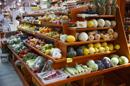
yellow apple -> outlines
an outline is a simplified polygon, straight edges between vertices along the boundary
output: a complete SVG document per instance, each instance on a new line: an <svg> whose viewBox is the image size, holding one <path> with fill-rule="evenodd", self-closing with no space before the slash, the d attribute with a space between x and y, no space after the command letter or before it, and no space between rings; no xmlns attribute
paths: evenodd
<svg viewBox="0 0 130 86"><path fill-rule="evenodd" d="M107 46L107 42L105 42L103 43L102 44L103 47Z"/></svg>
<svg viewBox="0 0 130 86"><path fill-rule="evenodd" d="M94 45L92 44L88 44L88 47L94 47Z"/></svg>
<svg viewBox="0 0 130 86"><path fill-rule="evenodd" d="M90 54L89 53L89 50L86 48L83 49L83 54L86 55Z"/></svg>

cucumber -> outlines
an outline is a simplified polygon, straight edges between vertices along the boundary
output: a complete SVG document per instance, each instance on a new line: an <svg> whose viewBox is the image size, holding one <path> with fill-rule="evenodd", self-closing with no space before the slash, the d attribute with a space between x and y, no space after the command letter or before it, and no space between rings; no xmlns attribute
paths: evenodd
<svg viewBox="0 0 130 86"><path fill-rule="evenodd" d="M75 75L75 73L73 69L69 67L66 67L65 70L72 75Z"/></svg>

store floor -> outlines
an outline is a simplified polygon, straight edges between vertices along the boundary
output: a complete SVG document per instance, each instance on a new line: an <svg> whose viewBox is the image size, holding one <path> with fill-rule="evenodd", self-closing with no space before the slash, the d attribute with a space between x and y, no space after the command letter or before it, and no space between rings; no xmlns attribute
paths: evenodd
<svg viewBox="0 0 130 86"><path fill-rule="evenodd" d="M23 86L21 81L20 80L20 79L16 73L14 69L10 63L1 63L1 60L0 63L0 86Z"/></svg>

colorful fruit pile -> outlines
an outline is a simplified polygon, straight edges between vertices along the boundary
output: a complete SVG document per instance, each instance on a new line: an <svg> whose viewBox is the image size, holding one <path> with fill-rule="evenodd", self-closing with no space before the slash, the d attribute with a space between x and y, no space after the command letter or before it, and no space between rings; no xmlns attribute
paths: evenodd
<svg viewBox="0 0 130 86"><path fill-rule="evenodd" d="M18 27L18 28L30 31L34 31L36 27L35 25L28 24L26 23L22 23L24 24L20 24Z"/></svg>
<svg viewBox="0 0 130 86"><path fill-rule="evenodd" d="M108 53L114 50L119 50L120 49L120 45L117 44L115 45L111 43L103 42L105 43L101 43L89 44L87 46L83 46L75 48L72 47L68 48L68 53L67 57L70 58L72 58L76 56L84 56L92 54L101 53L107 53L108 51Z"/></svg>
<svg viewBox="0 0 130 86"><path fill-rule="evenodd" d="M23 18L22 22L26 22L27 24L27 22L37 24L41 24L42 21L41 21L40 17L24 17L24 20Z"/></svg>
<svg viewBox="0 0 130 86"><path fill-rule="evenodd" d="M118 33L114 31L114 30L110 28L111 29L109 29L106 31L93 31L86 33L87 32L77 33L78 35L77 36L79 41L87 41L100 40L110 40L118 38Z"/></svg>
<svg viewBox="0 0 130 86"><path fill-rule="evenodd" d="M55 30L54 32L52 29L53 28L44 27L39 28L39 32L38 30L37 32L49 37L51 37L55 39L59 39L60 37L60 33L59 32Z"/></svg>
<svg viewBox="0 0 130 86"><path fill-rule="evenodd" d="M110 28L111 29L109 29L106 31L95 31L85 32L77 33L77 37L75 37L72 35L61 34L60 36L60 40L63 42L74 43L72 42L79 41L89 41L100 40L98 41L103 40L112 40L118 38L118 33L114 31L114 30Z"/></svg>
<svg viewBox="0 0 130 86"><path fill-rule="evenodd" d="M34 47L35 47L41 51L45 54L47 55L51 55L54 59L58 59L62 58L61 50L59 48L55 48L53 44L46 44L42 41L39 39L31 37L29 37L26 41L27 43Z"/></svg>
<svg viewBox="0 0 130 86"><path fill-rule="evenodd" d="M79 75L86 73L90 73L96 71L105 69L117 66L119 65L128 64L129 62L128 58L125 56L111 55L109 59L109 57L104 57L104 58L100 60L97 60L93 61L95 60L90 60L84 65L80 64L80 65L77 64L76 66L72 67L68 67L64 68L64 72L70 76L74 76Z"/></svg>
<svg viewBox="0 0 130 86"><path fill-rule="evenodd" d="M48 14L47 12L42 19L46 22L50 22L56 24L61 24L65 23L69 21L69 17L66 15L62 15L60 16L56 15L53 13L49 14L51 13Z"/></svg>

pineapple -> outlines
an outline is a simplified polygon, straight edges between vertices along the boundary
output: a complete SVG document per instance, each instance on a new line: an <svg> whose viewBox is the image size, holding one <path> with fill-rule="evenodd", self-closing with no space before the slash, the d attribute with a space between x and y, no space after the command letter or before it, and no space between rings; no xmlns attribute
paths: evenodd
<svg viewBox="0 0 130 86"><path fill-rule="evenodd" d="M112 7L111 6L112 11L112 15L116 15L117 11L117 3L116 5L117 1L118 0L113 0Z"/></svg>
<svg viewBox="0 0 130 86"><path fill-rule="evenodd" d="M106 15L111 15L112 13L112 4L113 0L109 0L105 3L107 4L106 7Z"/></svg>
<svg viewBox="0 0 130 86"><path fill-rule="evenodd" d="M106 0L95 0L97 4L97 11L99 15L105 15L106 13L106 7L105 9L106 4Z"/></svg>

